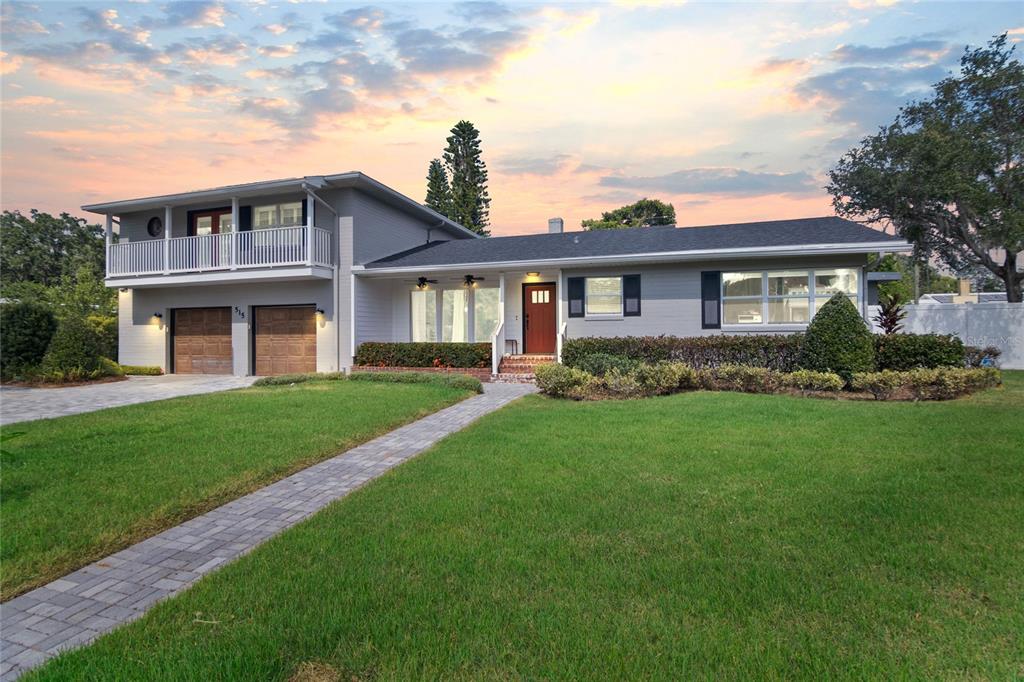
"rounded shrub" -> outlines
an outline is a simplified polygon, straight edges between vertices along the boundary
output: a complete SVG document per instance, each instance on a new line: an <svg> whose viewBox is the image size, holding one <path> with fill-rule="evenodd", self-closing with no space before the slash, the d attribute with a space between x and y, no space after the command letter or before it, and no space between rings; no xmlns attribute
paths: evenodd
<svg viewBox="0 0 1024 682"><path fill-rule="evenodd" d="M874 368L875 350L873 337L867 325L856 308L844 294L836 293L824 304L814 317L809 325L801 346L798 363L800 368L823 372L833 372L841 376L847 385L855 372L871 372Z"/></svg>
<svg viewBox="0 0 1024 682"><path fill-rule="evenodd" d="M77 380L87 378L102 368L101 357L101 342L93 326L83 316L71 315L62 320L53 336L40 367L46 377L53 380Z"/></svg>
<svg viewBox="0 0 1024 682"><path fill-rule="evenodd" d="M535 370L537 385L543 393L556 397L568 397L573 389L577 389L593 379L592 375L579 369L571 368L561 364L551 363L537 366Z"/></svg>
<svg viewBox="0 0 1024 682"><path fill-rule="evenodd" d="M6 378L14 376L38 366L42 361L58 326L52 312L45 306L31 302L17 302L0 305L0 347L2 351L0 358L0 372Z"/></svg>

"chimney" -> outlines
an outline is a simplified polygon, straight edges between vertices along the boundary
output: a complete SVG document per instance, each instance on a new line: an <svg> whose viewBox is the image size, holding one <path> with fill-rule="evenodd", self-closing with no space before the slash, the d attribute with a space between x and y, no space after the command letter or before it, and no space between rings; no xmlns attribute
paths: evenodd
<svg viewBox="0 0 1024 682"><path fill-rule="evenodd" d="M564 224L563 219L559 217L548 219L548 229L549 233L563 233Z"/></svg>

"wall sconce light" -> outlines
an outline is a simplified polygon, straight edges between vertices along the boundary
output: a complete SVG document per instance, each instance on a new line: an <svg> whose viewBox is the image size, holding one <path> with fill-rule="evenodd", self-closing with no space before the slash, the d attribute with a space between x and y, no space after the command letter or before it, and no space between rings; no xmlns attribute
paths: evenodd
<svg viewBox="0 0 1024 682"><path fill-rule="evenodd" d="M153 317L158 320L162 320L163 316L163 314L159 312L155 312L154 314L153 312Z"/></svg>
<svg viewBox="0 0 1024 682"><path fill-rule="evenodd" d="M315 313L318 316L322 316L326 313L325 312L322 308L316 308Z"/></svg>
<svg viewBox="0 0 1024 682"><path fill-rule="evenodd" d="M120 287L119 290L120 293L126 293L130 290L126 287Z"/></svg>

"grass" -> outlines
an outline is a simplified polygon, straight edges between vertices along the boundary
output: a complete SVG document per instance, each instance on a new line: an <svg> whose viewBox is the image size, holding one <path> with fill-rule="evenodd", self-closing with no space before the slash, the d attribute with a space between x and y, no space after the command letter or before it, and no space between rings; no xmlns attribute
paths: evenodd
<svg viewBox="0 0 1024 682"><path fill-rule="evenodd" d="M402 385L361 382L314 382L293 387L255 388L114 408L92 413L12 425L2 430L0 498L2 598L9 598L307 466L467 396L470 392L439 385Z"/></svg>
<svg viewBox="0 0 1024 682"><path fill-rule="evenodd" d="M286 679L293 674L381 680L436 679L631 679L1020 678L1024 669L1024 373L1007 373L1006 386L952 402L893 404L723 393L692 393L639 401L575 403L532 396L494 413L152 610L147 616L30 674L28 679L169 680Z"/></svg>

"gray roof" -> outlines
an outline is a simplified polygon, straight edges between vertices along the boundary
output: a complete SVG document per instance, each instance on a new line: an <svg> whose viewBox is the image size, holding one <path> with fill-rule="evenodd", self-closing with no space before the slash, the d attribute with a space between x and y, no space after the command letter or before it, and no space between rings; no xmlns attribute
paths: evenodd
<svg viewBox="0 0 1024 682"><path fill-rule="evenodd" d="M755 251L780 247L836 246L869 251L872 244L897 247L907 244L904 240L854 222L836 217L811 218L680 228L672 226L585 232L579 231L562 233L434 242L366 264L366 269L425 267L450 265L545 261L571 259L622 257L713 251L735 252L745 250Z"/></svg>

